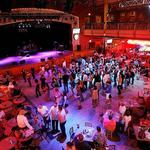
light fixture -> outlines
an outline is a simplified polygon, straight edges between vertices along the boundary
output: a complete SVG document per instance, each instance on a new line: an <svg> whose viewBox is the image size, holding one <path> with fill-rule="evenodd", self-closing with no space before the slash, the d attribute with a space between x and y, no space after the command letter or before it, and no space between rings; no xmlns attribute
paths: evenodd
<svg viewBox="0 0 150 150"><path fill-rule="evenodd" d="M74 39L77 40L79 39L79 34L74 34Z"/></svg>
<svg viewBox="0 0 150 150"><path fill-rule="evenodd" d="M91 16L91 13L88 13L88 16Z"/></svg>

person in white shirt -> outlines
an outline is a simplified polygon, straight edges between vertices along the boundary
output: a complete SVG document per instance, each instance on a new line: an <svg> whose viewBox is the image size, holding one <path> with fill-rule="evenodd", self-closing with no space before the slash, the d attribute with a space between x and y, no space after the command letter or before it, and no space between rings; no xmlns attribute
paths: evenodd
<svg viewBox="0 0 150 150"><path fill-rule="evenodd" d="M64 60L62 64L63 70L65 70L67 66L66 67L67 63L66 65L66 60Z"/></svg>
<svg viewBox="0 0 150 150"><path fill-rule="evenodd" d="M65 109L64 110L62 106L59 106L58 109L59 110L58 113L58 120L60 124L60 128L63 136L66 137L66 131L65 127L66 121L66 114L67 116Z"/></svg>
<svg viewBox="0 0 150 150"><path fill-rule="evenodd" d="M59 131L58 128L58 109L57 102L55 102L54 105L51 106L50 110L50 114L52 122L52 132L58 132Z"/></svg>
<svg viewBox="0 0 150 150"><path fill-rule="evenodd" d="M122 102L119 107L119 112L120 112L123 117L126 111L126 107Z"/></svg>
<svg viewBox="0 0 150 150"><path fill-rule="evenodd" d="M34 130L32 126L30 125L26 116L24 115L28 112L24 110L20 110L18 115L17 116L17 123L19 128L26 128L26 127L30 129L30 130Z"/></svg>
<svg viewBox="0 0 150 150"><path fill-rule="evenodd" d="M0 112L0 121L3 121L1 120L5 117L5 113L2 109Z"/></svg>
<svg viewBox="0 0 150 150"><path fill-rule="evenodd" d="M47 106L45 106L39 105L37 109L40 114L44 117L45 116L47 116L48 110Z"/></svg>
<svg viewBox="0 0 150 150"><path fill-rule="evenodd" d="M130 114L130 111L127 111L123 118L124 124L125 124L124 131L126 131L130 122L131 122L132 118Z"/></svg>
<svg viewBox="0 0 150 150"><path fill-rule="evenodd" d="M46 128L49 128L50 118L49 112L47 106L45 106L39 105L37 109L39 113L40 113L43 118L44 122Z"/></svg>
<svg viewBox="0 0 150 150"><path fill-rule="evenodd" d="M83 76L83 80L84 88L87 89L88 79L87 73L86 75L84 72Z"/></svg>
<svg viewBox="0 0 150 150"><path fill-rule="evenodd" d="M60 90L56 87L54 90L53 95L54 95L55 103L56 101L58 105L59 104L62 98L62 94L63 95Z"/></svg>

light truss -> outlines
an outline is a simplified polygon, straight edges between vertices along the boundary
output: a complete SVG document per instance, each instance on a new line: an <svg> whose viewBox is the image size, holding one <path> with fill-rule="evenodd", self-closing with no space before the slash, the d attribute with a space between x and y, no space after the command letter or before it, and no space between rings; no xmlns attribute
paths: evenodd
<svg viewBox="0 0 150 150"><path fill-rule="evenodd" d="M119 7L121 8L130 7L144 5L149 5L150 4L150 0L123 0L119 2Z"/></svg>

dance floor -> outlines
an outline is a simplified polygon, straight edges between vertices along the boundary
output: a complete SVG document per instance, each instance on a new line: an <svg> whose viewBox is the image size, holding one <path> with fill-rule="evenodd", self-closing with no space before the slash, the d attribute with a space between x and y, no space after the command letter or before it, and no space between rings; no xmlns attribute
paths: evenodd
<svg viewBox="0 0 150 150"><path fill-rule="evenodd" d="M41 59L43 59L47 60L49 57L56 58L60 57L60 55L66 55L72 52L70 51L68 51L66 50L62 52L54 50L53 51L39 52L37 54L28 56L29 57L25 56L13 56L1 59L0 60L0 68L12 66L14 64L22 64L19 62L24 60L25 62L25 64L32 64L37 63L41 61Z"/></svg>
<svg viewBox="0 0 150 150"><path fill-rule="evenodd" d="M136 103L137 94L139 91L143 91L144 83L143 79L141 76L140 80L135 80L135 84L130 86L126 89L123 90L121 96L118 96L117 92L117 88L113 88L112 91L112 100L110 106L107 106L105 97L101 92L99 100L99 105L95 108L92 107L92 102L90 92L89 90L84 93L84 102L82 102L82 109L80 110L77 109L77 102L70 90L67 96L69 105L67 109L68 109L67 120L66 126L67 138L64 143L61 144L65 147L66 143L70 140L69 129L72 127L76 127L77 124L80 124L80 127L84 126L85 121L92 122L93 126L96 128L97 125L100 125L102 128L104 130L100 121L100 114L105 112L107 109L111 109L115 111L119 110L118 109L119 102L123 102L128 105L131 105L131 100L132 102L133 107L135 102ZM44 105L45 105L50 109L54 102L53 91L54 90L50 90L50 99L45 101L45 97L42 93L42 96L38 98L34 95L34 91L35 89L31 87L29 87L27 83L25 84L23 80L20 80L19 82L23 89L24 89L24 93L28 95L28 99L32 102L35 107L38 107L39 104ZM140 150L135 143L136 143L136 139L130 139L125 135L121 134L119 140L113 141L107 140L108 145L116 145L116 150ZM41 150L49 149L49 148L52 141L53 140L47 141L44 140L39 142L39 143ZM50 78L50 74L49 77L46 73L47 79L48 82ZM35 87L35 83L33 81L33 87ZM39 74L35 77L39 78ZM59 88L63 91L63 87Z"/></svg>

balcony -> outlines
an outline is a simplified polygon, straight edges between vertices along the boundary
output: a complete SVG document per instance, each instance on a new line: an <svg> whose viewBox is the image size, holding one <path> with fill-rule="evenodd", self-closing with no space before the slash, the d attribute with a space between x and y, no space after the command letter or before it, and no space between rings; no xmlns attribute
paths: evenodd
<svg viewBox="0 0 150 150"><path fill-rule="evenodd" d="M150 39L150 22L132 22L134 23L128 22L125 22L121 23L107 23L107 29L104 33L104 23L96 23L86 24L84 28L83 34L85 35L94 36L104 36L109 37L126 38L143 39Z"/></svg>

